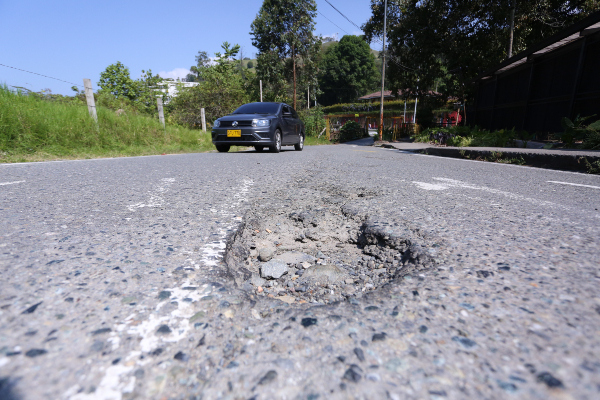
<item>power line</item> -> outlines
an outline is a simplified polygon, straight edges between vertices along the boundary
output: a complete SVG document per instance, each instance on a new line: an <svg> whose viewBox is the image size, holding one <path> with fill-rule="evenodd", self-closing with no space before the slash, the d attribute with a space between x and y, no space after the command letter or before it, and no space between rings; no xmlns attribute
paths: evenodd
<svg viewBox="0 0 600 400"><path fill-rule="evenodd" d="M340 27L332 21L319 11L318 12L318 13L339 29L345 33L349 35L350 35L349 33L342 28Z"/></svg>
<svg viewBox="0 0 600 400"><path fill-rule="evenodd" d="M83 87L82 85L75 84L75 83L56 78L41 74L34 72L29 71L14 67L2 64L0 64L0 66L2 66L13 69L28 73L33 74L51 79L52 79L66 83L68 83L76 86Z"/></svg>
<svg viewBox="0 0 600 400"><path fill-rule="evenodd" d="M325 0L329 5L341 15L353 25L357 28L361 30L363 30L362 29L347 17L340 11L327 0Z"/></svg>
<svg viewBox="0 0 600 400"><path fill-rule="evenodd" d="M400 63L394 55L388 54L389 60L391 61L399 67L404 69L408 71L415 71L415 69L406 66ZM362 28L361 28L327 0L325 0L330 6L349 22L354 26L362 31ZM344 30L334 23L328 18L324 16L320 11L319 14L320 14L337 27L346 33L350 34ZM377 38L373 38L372 41L383 46L383 42Z"/></svg>

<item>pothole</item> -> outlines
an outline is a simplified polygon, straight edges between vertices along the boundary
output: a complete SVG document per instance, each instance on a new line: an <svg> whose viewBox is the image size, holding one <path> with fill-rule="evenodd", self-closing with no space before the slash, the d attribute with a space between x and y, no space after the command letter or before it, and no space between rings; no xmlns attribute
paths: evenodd
<svg viewBox="0 0 600 400"><path fill-rule="evenodd" d="M271 204L269 208L262 206L249 212L239 229L228 240L225 259L229 272L238 286L261 296L277 298L288 303L328 303L345 300L352 297L360 297L404 276L434 265L437 243L427 243L418 231L401 222L386 222L360 213L348 203L350 199L373 197L363 192L321 197L299 209L281 199L282 204Z"/></svg>

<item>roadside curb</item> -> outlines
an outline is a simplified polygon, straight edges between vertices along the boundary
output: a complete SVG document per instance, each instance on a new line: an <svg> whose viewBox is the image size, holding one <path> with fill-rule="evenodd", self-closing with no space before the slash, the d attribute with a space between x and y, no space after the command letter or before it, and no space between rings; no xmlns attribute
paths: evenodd
<svg viewBox="0 0 600 400"><path fill-rule="evenodd" d="M392 144L382 144L381 147L402 150L421 154L462 159L483 160L498 158L506 159L522 159L525 165L540 168L584 172L588 172L588 165L584 160L591 164L600 161L600 151L597 155L583 154L575 152L569 154L560 154L535 151L535 149L527 149L531 151L511 151L511 148L499 148L496 150L481 150L469 148L428 147L424 149L402 149L397 147ZM498 153L502 154L498 157Z"/></svg>

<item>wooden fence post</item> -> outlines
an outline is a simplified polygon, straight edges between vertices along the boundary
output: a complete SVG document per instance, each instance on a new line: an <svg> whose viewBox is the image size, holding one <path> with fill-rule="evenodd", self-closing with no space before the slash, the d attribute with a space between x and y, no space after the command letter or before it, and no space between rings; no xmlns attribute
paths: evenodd
<svg viewBox="0 0 600 400"><path fill-rule="evenodd" d="M164 113L163 108L163 102L161 97L160 96L157 100L158 112L159 120L163 126L163 128L166 128L165 125Z"/></svg>
<svg viewBox="0 0 600 400"><path fill-rule="evenodd" d="M90 79L83 79L85 91L86 100L90 116L94 119L97 124L98 121L96 109L92 86L91 81Z"/></svg>
<svg viewBox="0 0 600 400"><path fill-rule="evenodd" d="M201 108L201 113L202 129L205 133L206 131L206 126L205 109L203 108Z"/></svg>

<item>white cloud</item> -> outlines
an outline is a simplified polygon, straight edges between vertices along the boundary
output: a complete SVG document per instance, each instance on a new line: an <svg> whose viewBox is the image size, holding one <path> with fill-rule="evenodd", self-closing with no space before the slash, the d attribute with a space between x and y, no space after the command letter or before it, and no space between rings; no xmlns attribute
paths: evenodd
<svg viewBox="0 0 600 400"><path fill-rule="evenodd" d="M174 70L170 71L161 71L157 74L163 78L170 78L175 79L179 78L182 79L186 77L190 72L187 68L175 68Z"/></svg>

